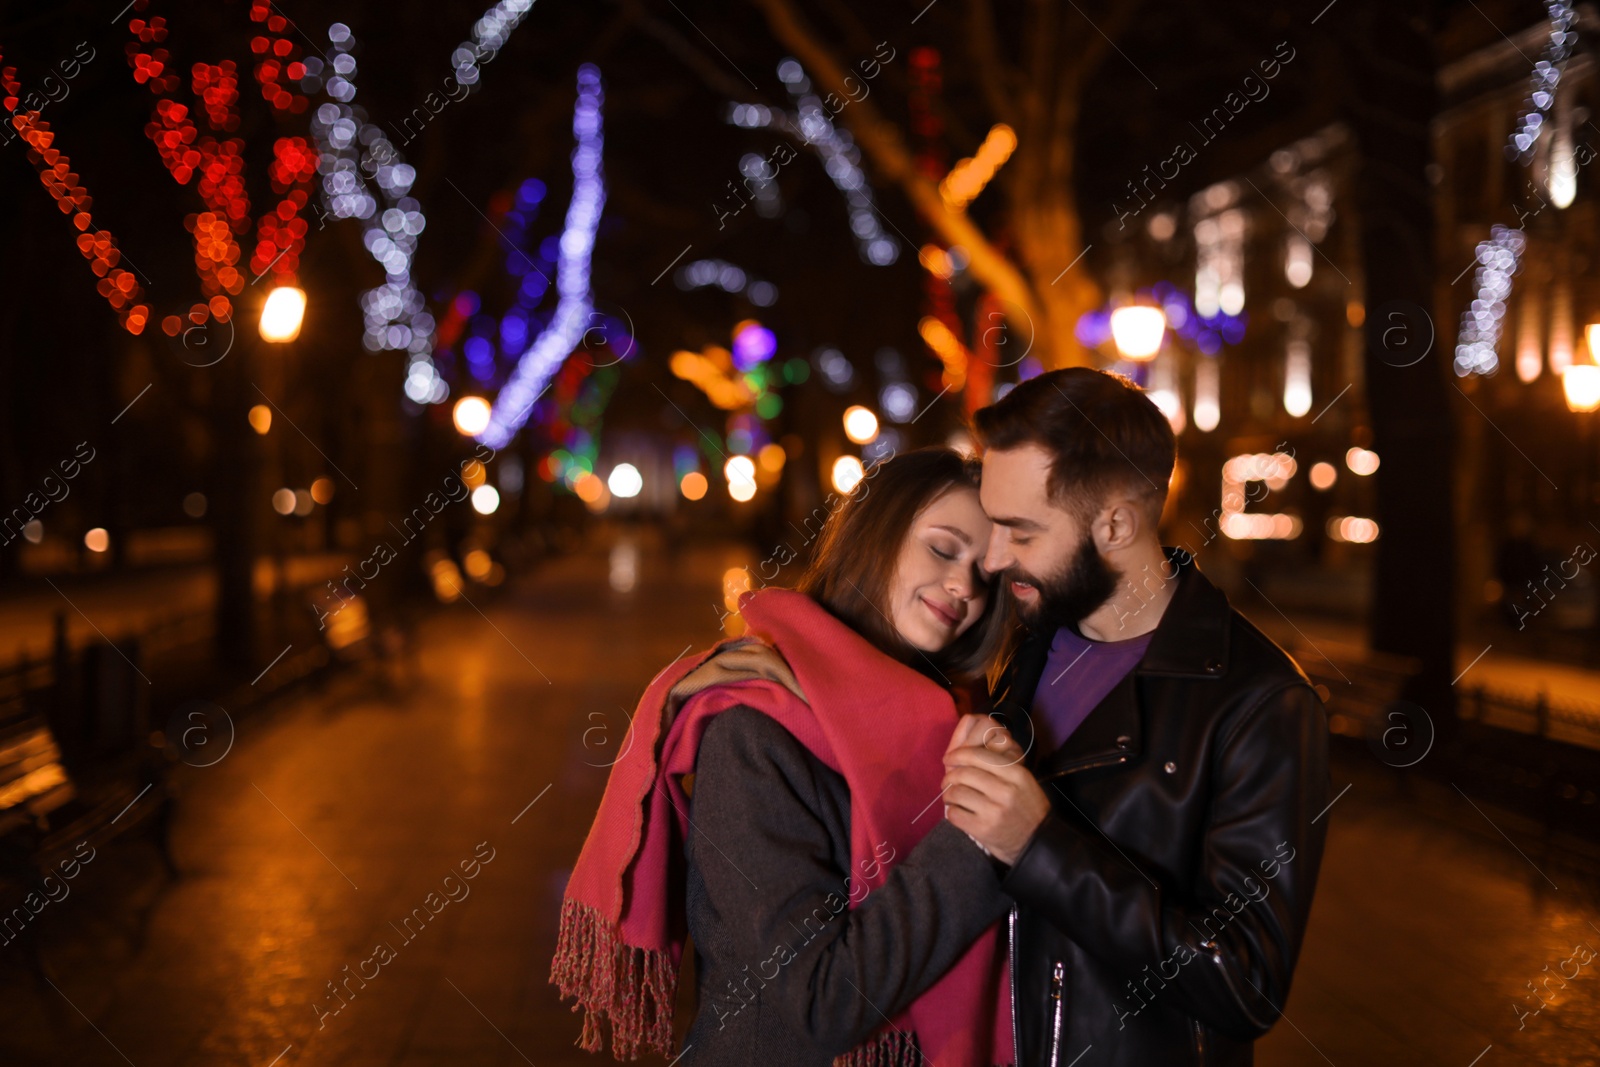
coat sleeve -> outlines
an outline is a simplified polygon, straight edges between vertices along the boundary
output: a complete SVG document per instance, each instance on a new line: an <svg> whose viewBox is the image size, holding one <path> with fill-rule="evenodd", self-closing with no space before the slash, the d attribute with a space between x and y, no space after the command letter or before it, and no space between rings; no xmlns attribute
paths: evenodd
<svg viewBox="0 0 1600 1067"><path fill-rule="evenodd" d="M1241 714L1214 751L1212 794L1194 882L1182 891L1169 891L1068 806L1049 815L1005 878L1004 887L1025 908L1035 910L1080 947L1155 999L1180 1008L1211 1028L1243 1040L1257 1039L1274 1024L1285 1001L1310 908L1328 823L1313 823L1328 801L1329 783L1326 721L1317 695L1303 682L1275 691ZM1130 993L1116 1003L1119 1016L1138 1014L1143 1002Z"/></svg>
<svg viewBox="0 0 1600 1067"><path fill-rule="evenodd" d="M717 715L707 727L698 753L688 844L689 862L697 867L714 921L722 925L735 957L721 962L799 1033L836 1056L854 1048L942 975L1011 905L1000 889L998 869L964 833L942 819L936 806L924 816L938 822L912 851L896 857L886 842L861 865L888 864L888 879L874 889L835 860L838 828L847 842L847 796L820 780L831 772L773 719L751 708L733 707ZM727 1011L713 992L701 1013Z"/></svg>

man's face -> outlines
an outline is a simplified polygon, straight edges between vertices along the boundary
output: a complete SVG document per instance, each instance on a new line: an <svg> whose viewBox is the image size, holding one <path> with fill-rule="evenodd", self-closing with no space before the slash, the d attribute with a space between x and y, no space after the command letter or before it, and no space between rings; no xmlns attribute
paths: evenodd
<svg viewBox="0 0 1600 1067"><path fill-rule="evenodd" d="M1032 627L1076 624L1104 604L1114 591L1120 576L1103 559L1096 548L1092 530L1079 522L1072 513L1049 499L1047 489L1051 463L1049 454L1040 446L1029 444L1010 449L985 452L980 497L983 508L994 524L983 566L1009 584L1023 621Z"/></svg>

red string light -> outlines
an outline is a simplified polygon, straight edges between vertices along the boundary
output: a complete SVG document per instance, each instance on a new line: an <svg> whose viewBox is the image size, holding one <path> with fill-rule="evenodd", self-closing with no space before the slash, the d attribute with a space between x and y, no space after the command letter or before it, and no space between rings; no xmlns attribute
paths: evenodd
<svg viewBox="0 0 1600 1067"><path fill-rule="evenodd" d="M40 179L63 213L69 215L79 234L75 243L99 280L96 287L117 314L122 327L135 336L143 331L151 313L133 273L120 267L121 252L109 231L94 229L91 211L92 199L71 168L67 155L53 146L55 135L36 110L18 111L21 87L14 67L2 67L0 71L0 87L5 91L0 103L11 116L10 121L28 146L27 156L38 170Z"/></svg>
<svg viewBox="0 0 1600 1067"><path fill-rule="evenodd" d="M166 49L157 47L168 35L163 17L133 17L127 26L134 39L126 47L135 82L148 85L157 98L154 115L145 130L173 179L184 186L197 177L196 188L207 210L187 217L184 225L194 238L196 270L206 302L194 304L186 317L197 326L211 317L225 323L234 312L229 297L238 295L247 283L238 265L243 255L242 244L251 226L250 204L244 181L244 141L236 136L222 140L200 131L188 106L172 98L179 86ZM256 239L247 264L257 278L270 272L281 281L293 281L308 227L299 214L306 206L318 161L317 153L304 137L278 137L267 172L279 201L256 220ZM252 70L263 97L278 114L301 114L307 99L284 86L304 74L285 17L272 13L266 0L253 0L250 10L251 21L265 24L266 34L251 38L251 53L261 57ZM225 135L238 130L238 74L232 60L217 64L195 63L191 69L191 91L211 132ZM174 315L163 320L163 330L173 336L184 326L181 317ZM146 12L150 0L135 0L133 11Z"/></svg>

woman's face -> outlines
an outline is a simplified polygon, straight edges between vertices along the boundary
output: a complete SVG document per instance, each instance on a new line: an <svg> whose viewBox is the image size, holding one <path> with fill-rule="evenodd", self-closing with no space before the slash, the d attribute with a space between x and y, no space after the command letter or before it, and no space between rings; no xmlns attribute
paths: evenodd
<svg viewBox="0 0 1600 1067"><path fill-rule="evenodd" d="M889 591L890 619L901 638L917 649L930 653L941 651L963 634L983 613L989 594L989 575L980 567L993 526L980 506L978 491L961 485L945 492L919 512L901 549Z"/></svg>

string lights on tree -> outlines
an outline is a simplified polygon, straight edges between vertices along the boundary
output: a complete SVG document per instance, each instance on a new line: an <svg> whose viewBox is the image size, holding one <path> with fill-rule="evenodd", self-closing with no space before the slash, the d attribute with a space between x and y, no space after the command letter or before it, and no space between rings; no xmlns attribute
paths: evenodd
<svg viewBox="0 0 1600 1067"><path fill-rule="evenodd" d="M143 301L143 292L133 272L119 266L123 255L110 232L94 226L91 210L92 198L71 169L70 159L55 143L55 134L36 110L18 109L24 95L14 67L0 67L0 102L9 114L11 124L27 145L27 157L36 167L40 180L63 214L68 215L79 232L75 243L98 279L97 290L115 312L123 328L133 335L141 334L151 315L150 306Z"/></svg>
<svg viewBox="0 0 1600 1067"><path fill-rule="evenodd" d="M232 299L249 283L240 267L252 222L244 175L244 140L215 137L238 130L239 77L233 61L193 64L189 84L209 133L202 133L190 107L174 98L181 81L163 44L169 31L161 16L143 17L150 0L135 0L127 29L133 37L125 51L135 82L146 85L157 98L153 115L145 130L166 169L181 186L193 183L206 209L187 217L184 224L194 239L196 272L205 301L193 305L185 316L169 315L162 320L162 331L174 337L188 322L198 327L210 320L227 323L233 315ZM256 235L246 264L257 280L270 273L278 283L289 284L294 280L308 227L300 214L308 202L310 181L317 167L317 154L304 137L276 137L267 173L278 202L255 221ZM263 98L278 115L298 115L308 106L305 97L285 87L304 75L288 19L273 12L268 0L252 0L248 17L262 28L249 42L256 59L251 72Z"/></svg>
<svg viewBox="0 0 1600 1067"><path fill-rule="evenodd" d="M1545 4L1550 28L1550 36L1541 59L1535 63L1530 74L1530 89L1521 114L1507 145L1507 155L1527 165L1533 160L1537 142L1542 134L1547 116L1555 102L1563 65L1570 56L1578 38L1575 26L1577 15L1570 0L1546 0Z"/></svg>
<svg viewBox="0 0 1600 1067"><path fill-rule="evenodd" d="M758 105L736 104L729 108L728 122L744 128L774 128L786 133L814 149L822 159L827 174L846 199L851 229L857 240L861 257L867 262L879 266L889 266L898 260L899 251L895 241L887 236L880 225L870 185L860 165L860 153L849 133L840 129L831 121L821 99L812 91L810 83L797 59L787 58L778 65L777 74L796 103L796 110L791 114Z"/></svg>
<svg viewBox="0 0 1600 1067"><path fill-rule="evenodd" d="M567 356L579 345L592 322L593 304L590 289L590 268L594 242L606 195L602 167L603 130L602 117L603 89L599 68L586 63L578 69L573 131L577 144L572 154L573 190L559 244L556 283L559 300L550 322L522 355L515 370L495 400L488 428L478 438L495 449L504 447L527 420L538 397Z"/></svg>
<svg viewBox="0 0 1600 1067"><path fill-rule="evenodd" d="M752 277L746 271L731 263L717 259L702 259L690 262L679 268L674 279L679 289L688 291L715 286L729 293L743 293L750 303L758 307L769 307L777 301L778 288L770 282Z"/></svg>
<svg viewBox="0 0 1600 1067"><path fill-rule="evenodd" d="M1463 314L1455 356L1456 375L1464 377L1470 374L1492 375L1498 367L1498 350L1507 304L1525 245L1525 239L1521 230L1502 226L1493 226L1490 239L1479 243L1476 249L1475 298Z"/></svg>
<svg viewBox="0 0 1600 1067"><path fill-rule="evenodd" d="M531 10L534 0L503 0L489 9L474 25L472 40L462 43L452 54L451 59L457 82L470 88L476 86L481 76L480 66L494 55L504 45L510 34Z"/></svg>
<svg viewBox="0 0 1600 1067"><path fill-rule="evenodd" d="M1499 367L1498 349L1510 298L1527 241L1521 227L1492 226L1490 239L1476 246L1475 300L1463 311L1453 366L1458 377L1493 374ZM1544 53L1531 71L1529 96L1506 146L1506 155L1528 166L1534 162L1548 115L1556 103L1561 70L1577 41L1576 14L1570 0L1545 0L1550 34ZM1548 188L1559 208L1569 205L1576 186L1569 131L1557 130L1558 138L1569 143L1553 146ZM1553 331L1570 331L1570 310L1554 309ZM1538 374L1519 353L1519 375L1529 381ZM1559 370L1554 337L1552 341L1552 370Z"/></svg>
<svg viewBox="0 0 1600 1067"><path fill-rule="evenodd" d="M301 86L307 92L325 91L332 99L317 106L310 125L318 143L322 202L328 214L335 219L359 219L363 224L363 246L385 273L385 283L364 292L360 299L364 321L363 346L370 351L403 351L409 353L404 392L415 403L441 403L449 397L449 387L437 371L432 356L437 325L425 298L412 282L411 269L426 221L420 202L410 193L417 174L379 125L370 122L365 109L352 103L356 95L356 41L348 25L334 22L327 31L331 54L327 63L313 56L307 59Z"/></svg>

